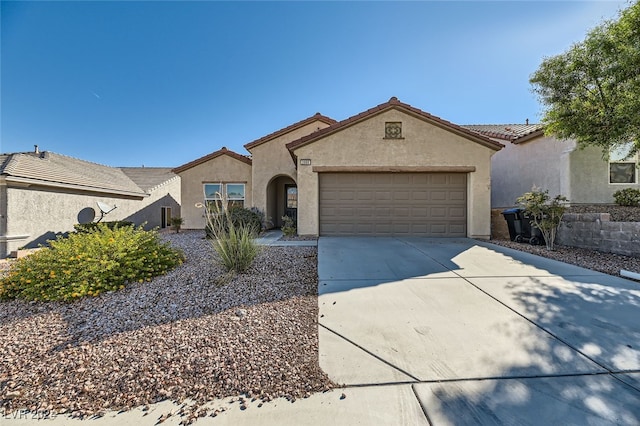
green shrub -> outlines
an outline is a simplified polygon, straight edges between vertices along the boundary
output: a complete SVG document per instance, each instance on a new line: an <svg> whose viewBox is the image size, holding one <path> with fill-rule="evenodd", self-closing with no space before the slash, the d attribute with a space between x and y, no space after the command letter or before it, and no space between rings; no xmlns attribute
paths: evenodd
<svg viewBox="0 0 640 426"><path fill-rule="evenodd" d="M566 209L567 198L559 194L551 200L547 190L543 191L541 189L534 187L531 192L527 192L517 199L517 203L524 209L526 214L533 223L541 232L545 240L547 249L551 251L554 250L555 239L559 225Z"/></svg>
<svg viewBox="0 0 640 426"><path fill-rule="evenodd" d="M207 234L211 239L212 245L218 256L217 260L228 272L244 272L249 268L260 250L255 242L255 238L260 229L253 220L259 216L247 209L235 208L222 211L218 204L213 204L206 210L207 226ZM222 205L227 205L224 199ZM244 212L252 213L250 215Z"/></svg>
<svg viewBox="0 0 640 426"><path fill-rule="evenodd" d="M107 222L91 222L82 224L78 224L74 225L75 232L92 232L96 230L100 225L104 225L110 229L114 229L120 227L134 226L134 223L129 221L111 221Z"/></svg>
<svg viewBox="0 0 640 426"><path fill-rule="evenodd" d="M216 224L216 226L222 226L224 231L228 231L230 223L239 228L247 228L247 230L255 235L259 234L262 228L262 217L256 212L249 209L238 207L229 208L224 214L226 219ZM209 238L212 238L214 234L212 229L213 223L207 223L206 233ZM216 214L213 212L209 212L209 215ZM228 215L228 220L226 220Z"/></svg>
<svg viewBox="0 0 640 426"><path fill-rule="evenodd" d="M283 224L281 228L281 229L284 235L289 237L294 236L296 235L297 231L296 223L295 223L294 219L288 216L282 216Z"/></svg>
<svg viewBox="0 0 640 426"><path fill-rule="evenodd" d="M256 207L252 207L248 209L257 215L260 221L261 225L261 230L267 229L269 228L269 224L265 214L263 211Z"/></svg>
<svg viewBox="0 0 640 426"><path fill-rule="evenodd" d="M107 291L113 291L124 288L126 283L150 281L153 277L165 273L184 261L182 254L160 241L156 231L145 231L140 227L127 226L110 228L107 224L98 224L95 230L73 233L66 238L60 238L51 242L49 248L44 248L27 257L18 260L11 268L8 275L0 281L0 299L20 298L41 301L62 300L67 301L85 296L94 296Z"/></svg>
<svg viewBox="0 0 640 426"><path fill-rule="evenodd" d="M613 196L616 203L621 206L638 206L640 203L640 189L630 188L625 188L614 192Z"/></svg>

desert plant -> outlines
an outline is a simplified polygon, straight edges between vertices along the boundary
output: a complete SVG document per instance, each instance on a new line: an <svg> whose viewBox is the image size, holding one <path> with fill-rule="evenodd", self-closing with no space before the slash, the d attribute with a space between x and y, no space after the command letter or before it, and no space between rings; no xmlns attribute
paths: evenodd
<svg viewBox="0 0 640 426"><path fill-rule="evenodd" d="M156 231L145 231L140 227L127 226L110 228L105 224L99 224L94 230L71 234L66 238L60 237L50 243L50 247L43 248L13 264L7 276L0 281L0 298L5 299L21 298L28 300L46 301L59 300L67 301L85 296L96 296L103 292L121 289L128 283L149 281L155 276L165 273L183 261L183 255L160 241Z"/></svg>
<svg viewBox="0 0 640 426"><path fill-rule="evenodd" d="M178 234L181 228L181 227L184 223L184 218L180 217L171 217L170 221L172 229Z"/></svg>
<svg viewBox="0 0 640 426"><path fill-rule="evenodd" d="M283 224L281 228L281 229L284 235L288 237L295 236L297 232L297 228L294 219L288 216L282 216Z"/></svg>
<svg viewBox="0 0 640 426"><path fill-rule="evenodd" d="M566 207L567 198L559 194L551 200L547 190L542 192L539 188L534 187L531 192L527 192L518 198L517 202L524 210L527 216L540 231L544 238L548 250L553 251L558 228L565 211Z"/></svg>
<svg viewBox="0 0 640 426"><path fill-rule="evenodd" d="M253 234L258 235L262 228L262 220L259 214L249 209L238 207L233 207L224 210L224 215L225 219L228 215L229 221L225 220L217 222L208 222L205 230L208 238L213 238L214 234L212 228L213 225L224 227L226 231L229 230L229 224L232 224L236 227L247 227ZM209 214L212 214L214 209L221 210L219 205L217 204L209 208Z"/></svg>
<svg viewBox="0 0 640 426"><path fill-rule="evenodd" d="M221 202L211 204L205 207L205 216L207 220L207 233L211 239L211 243L218 256L218 261L227 271L240 273L246 271L252 264L259 251L259 247L254 240L260 228L256 229L255 214L247 209L223 208L228 205L225 199L221 196ZM233 215L234 210L242 210L255 215L251 216L246 213L236 213L235 220ZM239 218L252 218L245 221Z"/></svg>
<svg viewBox="0 0 640 426"><path fill-rule="evenodd" d="M638 206L640 203L640 189L632 188L625 188L615 192L613 195L616 204L623 206Z"/></svg>

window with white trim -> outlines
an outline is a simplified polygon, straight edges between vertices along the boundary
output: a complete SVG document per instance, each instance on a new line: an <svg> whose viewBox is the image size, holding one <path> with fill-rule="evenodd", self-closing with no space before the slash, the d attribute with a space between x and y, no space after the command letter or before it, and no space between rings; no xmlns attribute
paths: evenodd
<svg viewBox="0 0 640 426"><path fill-rule="evenodd" d="M631 147L629 143L628 145L621 146L610 152L609 161L609 184L632 184L637 183L638 154L630 156L629 153Z"/></svg>
<svg viewBox="0 0 640 426"><path fill-rule="evenodd" d="M245 184L237 183L230 183L226 185L226 192L229 208L236 207L244 208L245 192Z"/></svg>
<svg viewBox="0 0 640 426"><path fill-rule="evenodd" d="M245 195L245 183L228 183L224 184L220 183L206 183L203 185L204 193L204 198L205 204L210 211L215 209L214 205L217 205L218 210L222 208L222 200L226 198L227 202L228 208L237 207L244 207Z"/></svg>
<svg viewBox="0 0 640 426"><path fill-rule="evenodd" d="M209 211L218 211L221 207L221 203L223 192L223 184L211 184L207 183L203 185L204 189L204 203Z"/></svg>

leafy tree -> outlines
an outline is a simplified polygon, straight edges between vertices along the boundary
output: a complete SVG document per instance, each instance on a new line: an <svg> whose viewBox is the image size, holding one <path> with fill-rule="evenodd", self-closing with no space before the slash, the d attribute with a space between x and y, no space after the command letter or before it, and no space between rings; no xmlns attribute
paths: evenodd
<svg viewBox="0 0 640 426"><path fill-rule="evenodd" d="M576 44L562 54L544 59L538 70L530 78L533 89L545 106L543 121L547 133L562 139L574 138L581 147L596 146L602 149L603 157L607 158L611 149L627 149L628 156L634 155L640 149L640 1L636 1L628 8L620 12L618 20L607 21L590 31L582 42Z"/></svg>

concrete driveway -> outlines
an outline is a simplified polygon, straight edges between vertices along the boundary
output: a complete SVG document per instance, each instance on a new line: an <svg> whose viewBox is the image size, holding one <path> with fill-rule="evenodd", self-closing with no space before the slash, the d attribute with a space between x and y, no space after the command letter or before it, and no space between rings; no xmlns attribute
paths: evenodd
<svg viewBox="0 0 640 426"><path fill-rule="evenodd" d="M434 425L521 424L640 424L640 284L635 282L470 239L370 238L322 237L318 243L320 350L320 365L334 381L346 385L345 395L352 398L351 415L363 424L430 424Z"/></svg>

